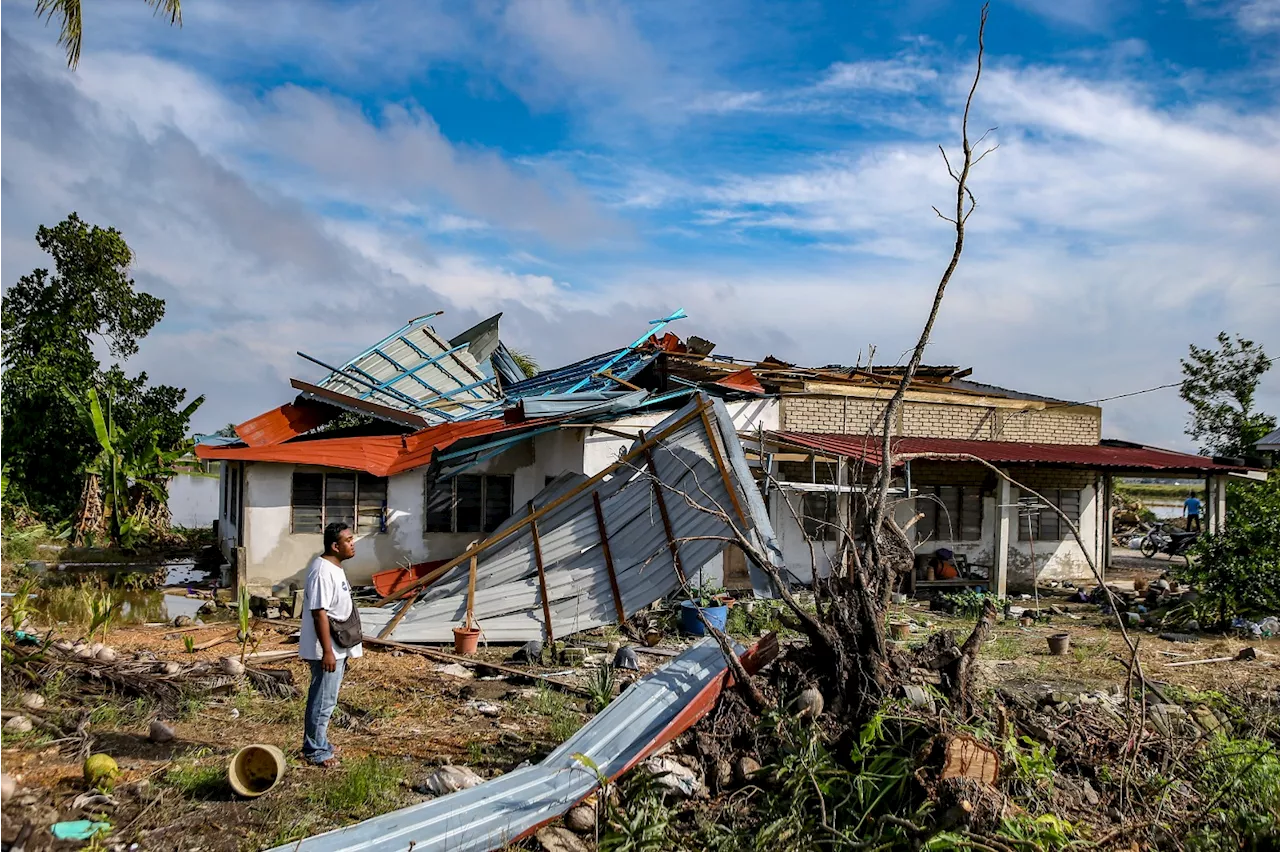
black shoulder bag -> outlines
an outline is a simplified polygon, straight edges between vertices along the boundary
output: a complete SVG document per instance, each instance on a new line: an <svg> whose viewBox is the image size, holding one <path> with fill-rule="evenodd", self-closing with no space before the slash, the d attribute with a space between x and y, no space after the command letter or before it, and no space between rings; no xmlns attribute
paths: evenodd
<svg viewBox="0 0 1280 852"><path fill-rule="evenodd" d="M358 608L353 602L351 615L340 622L331 616L328 617L331 641L343 648L349 648L362 642L362 627Z"/></svg>

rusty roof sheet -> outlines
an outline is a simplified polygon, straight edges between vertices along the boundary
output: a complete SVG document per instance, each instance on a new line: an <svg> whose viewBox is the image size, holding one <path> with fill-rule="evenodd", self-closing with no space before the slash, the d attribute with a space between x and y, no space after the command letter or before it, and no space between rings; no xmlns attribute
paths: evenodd
<svg viewBox="0 0 1280 852"><path fill-rule="evenodd" d="M908 454L970 455L991 463L1022 465L1048 465L1158 472L1217 473L1248 472L1255 468L1215 463L1211 458L1149 447L1129 446L1075 445L910 437L893 438L892 447L894 456ZM775 442L858 459L873 465L880 464L882 436L794 432L770 432L769 437Z"/></svg>
<svg viewBox="0 0 1280 852"><path fill-rule="evenodd" d="M200 445L196 447L197 456L202 459L257 461L315 465L362 471L379 476L389 476L429 464L436 450L447 447L464 438L540 428L543 424L538 420L512 425L500 418L442 424L407 435L385 435L306 439L262 446L233 447Z"/></svg>
<svg viewBox="0 0 1280 852"><path fill-rule="evenodd" d="M240 439L250 447L258 447L281 443L306 433L332 420L340 413L339 409L302 399L273 409L236 426L235 430Z"/></svg>

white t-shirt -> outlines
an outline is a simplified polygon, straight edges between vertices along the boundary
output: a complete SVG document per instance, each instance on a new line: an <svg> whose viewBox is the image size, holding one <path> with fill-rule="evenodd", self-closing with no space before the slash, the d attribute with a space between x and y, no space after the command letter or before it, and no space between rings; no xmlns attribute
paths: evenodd
<svg viewBox="0 0 1280 852"><path fill-rule="evenodd" d="M316 631L312 610L323 609L336 621L342 621L351 616L354 606L350 587L344 570L321 556L317 556L310 562L306 574L299 646L299 657L305 660L321 660L324 654ZM340 647L336 642L331 642L335 657L341 659L346 657L357 658L362 656L362 647L359 643L349 648Z"/></svg>

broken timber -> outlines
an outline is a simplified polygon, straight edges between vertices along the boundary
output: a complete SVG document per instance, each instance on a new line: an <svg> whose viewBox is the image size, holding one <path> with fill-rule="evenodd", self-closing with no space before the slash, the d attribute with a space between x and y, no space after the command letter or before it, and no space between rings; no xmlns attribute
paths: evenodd
<svg viewBox="0 0 1280 852"><path fill-rule="evenodd" d="M471 602L475 621L488 642L520 642L570 634L621 621L684 585L686 574L718 557L739 530L780 563L767 514L752 481L728 412L720 401L701 394L649 431L616 463L561 493L549 486L542 506L536 497L528 512L406 589L380 602L394 607L362 608L361 617L369 633L403 642L451 643L453 626L463 622ZM474 556L477 566L474 594L469 594L469 562Z"/></svg>

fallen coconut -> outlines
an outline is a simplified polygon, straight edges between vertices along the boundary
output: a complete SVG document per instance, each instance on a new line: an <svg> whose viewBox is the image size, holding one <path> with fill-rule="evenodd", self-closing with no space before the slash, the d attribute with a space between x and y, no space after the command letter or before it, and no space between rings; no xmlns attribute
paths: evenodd
<svg viewBox="0 0 1280 852"><path fill-rule="evenodd" d="M74 650L74 646L72 642L64 639L60 639L52 643L52 648L56 651L63 654L69 654Z"/></svg>
<svg viewBox="0 0 1280 852"><path fill-rule="evenodd" d="M822 714L824 707L824 700L819 690L813 687L809 687L802 691L796 699L796 718L808 718L815 719Z"/></svg>
<svg viewBox="0 0 1280 852"><path fill-rule="evenodd" d="M20 702L24 708L37 711L43 709L46 703L45 698L41 695L37 693L32 693L28 692L23 695Z"/></svg>
<svg viewBox="0 0 1280 852"><path fill-rule="evenodd" d="M103 647L96 653L95 657L98 661L108 663L115 662L118 656L116 651L109 647Z"/></svg>
<svg viewBox="0 0 1280 852"><path fill-rule="evenodd" d="M32 722L28 717L21 715L15 715L8 720L4 725L5 730L15 733L26 733L32 731L34 726Z"/></svg>
<svg viewBox="0 0 1280 852"><path fill-rule="evenodd" d="M181 670L181 664L174 661L168 661L160 664L159 666L159 670L161 674L170 676L178 674Z"/></svg>
<svg viewBox="0 0 1280 852"><path fill-rule="evenodd" d="M172 741L175 737L175 732L169 725L159 719L151 720L149 728L149 738L152 742L159 743L164 743Z"/></svg>
<svg viewBox="0 0 1280 852"><path fill-rule="evenodd" d="M108 792L113 788L120 771L116 761L109 755L101 753L89 755L83 766L83 773L86 783L93 788Z"/></svg>
<svg viewBox="0 0 1280 852"><path fill-rule="evenodd" d="M7 774L0 774L0 803L7 802L16 792L17 788L17 784L14 778Z"/></svg>
<svg viewBox="0 0 1280 852"><path fill-rule="evenodd" d="M97 655L105 646L102 642L95 642L90 645L89 649L92 655L96 657Z"/></svg>
<svg viewBox="0 0 1280 852"><path fill-rule="evenodd" d="M179 615L174 618L172 623L174 627L179 628L189 626L193 623L193 619L189 616L185 615Z"/></svg>
<svg viewBox="0 0 1280 852"><path fill-rule="evenodd" d="M83 645L76 648L74 652L75 657L82 659L94 659L95 652L88 645Z"/></svg>
<svg viewBox="0 0 1280 852"><path fill-rule="evenodd" d="M594 808L588 805L582 804L570 809L564 818L565 826L578 833L586 833L594 831L596 827L596 816Z"/></svg>
<svg viewBox="0 0 1280 852"><path fill-rule="evenodd" d="M236 677L243 675L245 671L245 666L240 661L233 657L224 657L221 661L221 668L224 674L229 676Z"/></svg>

